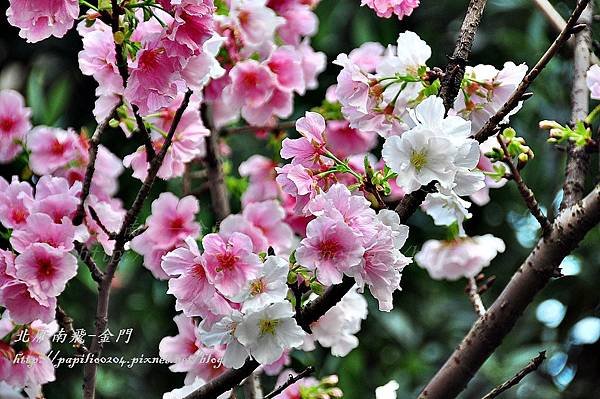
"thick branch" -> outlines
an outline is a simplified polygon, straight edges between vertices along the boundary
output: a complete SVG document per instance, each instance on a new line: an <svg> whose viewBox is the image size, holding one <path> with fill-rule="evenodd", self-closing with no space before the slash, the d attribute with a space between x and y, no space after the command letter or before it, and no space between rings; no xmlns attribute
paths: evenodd
<svg viewBox="0 0 600 399"><path fill-rule="evenodd" d="M560 33L555 40L536 64L527 74L512 95L498 112L495 113L476 134L474 138L481 143L496 132L497 127L506 116L518 105L529 86L533 82L562 46L571 36L574 32L574 28L581 14L590 0L581 0L577 5L567 22L564 29Z"/></svg>
<svg viewBox="0 0 600 399"><path fill-rule="evenodd" d="M443 99L446 110L452 108L455 99L459 91L464 74L467 62L470 55L476 32L480 23L487 0L470 0L466 15L463 21L455 48L449 62L446 67L440 90L440 97Z"/></svg>
<svg viewBox="0 0 600 399"><path fill-rule="evenodd" d="M489 356L494 352L514 326L517 320L534 298L537 293L542 290L549 281L564 258L576 248L587 232L600 222L600 186L596 186L594 190L579 203L559 214L552 226L551 232L542 238L497 299L487 311L485 315L477 321L458 347L421 393L420 399L447 399L454 398L460 393Z"/></svg>
<svg viewBox="0 0 600 399"><path fill-rule="evenodd" d="M571 92L572 109L571 118L571 123L573 124L586 118L589 110L589 93L586 82L586 73L590 65L590 54L592 39L591 27L593 12L593 3L589 3L579 19L579 23L585 24L586 28L576 34L575 39L576 44L574 53L573 76L573 84ZM586 176L589 171L590 156L584 147L577 147L574 143L568 142L567 161L565 172L565 180L563 186L563 199L561 205L561 209L568 207L583 197L585 181Z"/></svg>
<svg viewBox="0 0 600 399"><path fill-rule="evenodd" d="M544 233L546 233L551 229L551 224L541 210L533 192L526 184L523 180L519 170L515 165L510 155L506 144L499 134L496 139L499 143L504 154L503 161L510 169L513 179L517 185L520 194L531 213L539 223Z"/></svg>
<svg viewBox="0 0 600 399"><path fill-rule="evenodd" d="M202 103L201 110L202 119L206 127L210 130L210 134L206 139L206 159L207 175L213 211L218 225L220 222L230 214L230 210L229 199L223 171L222 159L219 146L219 130L213 127L206 104Z"/></svg>
<svg viewBox="0 0 600 399"><path fill-rule="evenodd" d="M523 378L532 372L538 369L546 357L545 351L542 351L514 376L502 384L495 388L481 399L492 399L498 397L502 393L514 386L520 383Z"/></svg>

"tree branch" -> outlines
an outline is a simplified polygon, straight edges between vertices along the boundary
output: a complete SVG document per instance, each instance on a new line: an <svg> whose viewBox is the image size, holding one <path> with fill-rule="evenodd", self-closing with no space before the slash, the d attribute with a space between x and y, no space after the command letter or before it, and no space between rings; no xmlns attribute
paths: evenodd
<svg viewBox="0 0 600 399"><path fill-rule="evenodd" d="M467 62L470 55L476 32L480 23L487 0L470 0L466 15L463 21L455 48L449 62L446 67L444 76L441 83L440 96L443 99L446 110L452 108L455 99L458 94L464 74Z"/></svg>
<svg viewBox="0 0 600 399"><path fill-rule="evenodd" d="M300 380L308 376L314 372L314 369L311 365L304 370L296 376L290 375L287 381L284 382L281 386L277 387L271 392L269 394L265 395L264 399L271 399L283 392L286 388Z"/></svg>
<svg viewBox="0 0 600 399"><path fill-rule="evenodd" d="M263 395L262 390L260 383L260 373L256 371L250 375L246 380L243 385L244 397L246 399L263 399Z"/></svg>
<svg viewBox="0 0 600 399"><path fill-rule="evenodd" d="M423 399L446 399L455 398L464 388L484 362L496 349L514 326L517 320L538 292L542 290L552 277L563 259L575 249L586 234L590 230L600 222L600 184L581 201L560 213L555 220L549 234L543 236L508 284L483 317L477 321L454 352L423 390L419 397Z"/></svg>
<svg viewBox="0 0 600 399"><path fill-rule="evenodd" d="M536 64L526 75L515 91L499 111L494 114L475 135L474 138L481 143L492 135L496 133L497 127L506 116L518 105L529 86L533 82L562 46L577 29L574 29L581 14L590 0L580 0L567 22L564 28L560 33L555 40Z"/></svg>
<svg viewBox="0 0 600 399"><path fill-rule="evenodd" d="M226 136L249 132L254 132L262 130L272 131L279 130L285 130L295 128L296 120L286 121L280 122L273 126L255 126L249 125L237 127L226 128L222 130L222 135Z"/></svg>
<svg viewBox="0 0 600 399"><path fill-rule="evenodd" d="M486 311L485 307L480 296L477 284L475 278L469 277L467 280L467 285L465 289L469 299L472 304L475 311L478 317L483 317Z"/></svg>
<svg viewBox="0 0 600 399"><path fill-rule="evenodd" d="M125 245L131 234L131 229L141 210L143 204L149 194L158 172L171 145L175 132L188 105L192 93L189 89L184 96L182 103L176 112L166 138L159 152L150 163L148 174L137 194L135 199L125 216L120 229L115 238L115 245L114 250L99 287L98 299L95 322L96 332L91 345L90 350L95 356L99 356L104 344L99 340L99 336L105 331L108 323L108 309L111 285L118 265L125 251ZM92 362L84 365L84 399L91 399L95 397L97 363Z"/></svg>
<svg viewBox="0 0 600 399"><path fill-rule="evenodd" d="M497 139L504 154L503 161L510 169L513 179L517 185L520 194L531 213L533 215L540 225L544 234L548 233L551 227L551 224L541 210L533 192L522 179L519 169L515 165L511 158L506 144L500 135L496 135Z"/></svg>
<svg viewBox="0 0 600 399"><path fill-rule="evenodd" d="M585 119L589 110L589 92L586 82L586 74L590 64L590 55L592 39L591 27L593 11L593 3L590 2L581 15L578 22L586 25L586 29L582 30L575 35L575 45L573 71L573 84L571 92L572 111L571 116L571 122L573 125L577 122ZM563 186L563 199L561 205L561 209L568 207L583 197L584 191L585 180L590 168L590 156L584 147L578 147L569 141L567 152L567 160L565 172L565 178Z"/></svg>
<svg viewBox="0 0 600 399"><path fill-rule="evenodd" d="M63 328L70 338L74 341L72 347L81 355L86 355L89 351L85 344L75 333L73 325L73 319L67 315L65 311L59 306L57 306L56 311L56 319L59 326Z"/></svg>
<svg viewBox="0 0 600 399"><path fill-rule="evenodd" d="M514 386L520 383L523 378L532 372L538 369L541 364L546 358L546 352L542 351L514 376L502 384L495 388L481 399L492 399L498 397L502 393Z"/></svg>
<svg viewBox="0 0 600 399"><path fill-rule="evenodd" d="M76 251L77 251L82 262L87 266L91 273L92 279L99 284L101 283L104 276L104 274L98 267L94 261L88 248L84 244L79 242L74 243Z"/></svg>
<svg viewBox="0 0 600 399"><path fill-rule="evenodd" d="M207 106L204 102L201 106L201 115L205 126L210 130L210 134L206 139L206 158L207 176L211 198L212 208L214 212L217 225L230 214L230 209L228 193L226 188L221 155L219 147L219 131L213 126Z"/></svg>
<svg viewBox="0 0 600 399"><path fill-rule="evenodd" d="M120 105L120 101L108 115L108 117L97 126L89 142L88 157L88 162L82 185L82 189L79 202L73 221L74 226L82 223L85 215L85 211L84 204L89 194L91 187L91 183L95 169L95 164L101 137L105 130L108 126L111 119L115 116L116 110Z"/></svg>

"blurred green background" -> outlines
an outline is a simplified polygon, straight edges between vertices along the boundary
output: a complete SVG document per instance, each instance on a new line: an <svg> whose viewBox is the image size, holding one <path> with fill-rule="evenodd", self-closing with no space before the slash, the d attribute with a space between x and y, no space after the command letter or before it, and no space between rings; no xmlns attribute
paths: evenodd
<svg viewBox="0 0 600 399"><path fill-rule="evenodd" d="M553 281L529 308L512 333L469 386L461 398L478 398L523 367L539 350L547 350L549 361L503 398L600 398L600 289L600 232L596 228L563 266L566 277ZM464 291L465 280L453 283L431 280L424 270L413 264L405 269L401 292L395 296L395 309L390 313L379 313L373 299L368 296L370 314L359 334L360 346L344 358L331 357L325 349L294 356L294 365L300 370L304 364L313 364L320 376L337 372L347 399L373 398L375 388L395 378L400 384L399 398L413 397L440 366L476 319ZM74 29L62 40L50 39L31 46L18 37L17 30L7 24L3 9L0 18L0 88L13 87L27 96L28 105L34 109L34 124L94 128L92 116L95 82L78 71L77 54L82 45ZM323 0L317 9L320 20L320 32L313 40L314 48L326 52L329 61L369 40L392 44L401 30L414 30L434 49L429 66L445 66L468 1L424 1L412 16L402 21L378 19L370 9L359 7L359 0ZM552 61L531 89L535 94L512 121L519 134L525 137L537 156L524 172L524 177L550 215L556 212L563 178L564 155L545 144L545 135L536 125L541 118L567 122L570 114L569 95L572 67L571 52L567 47ZM136 254L129 253L121 266L111 300L109 329L114 333L125 327L135 329L130 344L108 344L106 355L157 357L160 338L175 334L173 296L166 295L167 283L154 280ZM555 33L530 0L489 0L476 40L470 64L485 63L501 67L506 60L533 65L555 37ZM539 233L535 220L529 216L513 184L507 184L504 188L492 191L492 202L484 208L472 207L474 217L465 224L469 235L492 233L504 240L508 248L484 272L498 277L496 283L482 298L489 305L531 249ZM112 365L99 368L98 391L101 398L162 397L162 393L182 385L183 375L169 372L165 365L140 365L127 370ZM92 329L96 290L84 266L58 301L75 320L76 328ZM47 399L81 397L82 367L59 368L56 382L46 387ZM432 220L419 212L410 219L411 235L404 252L413 256L424 239L445 237L444 230L433 226ZM249 135L230 138L232 169L255 152L271 155L265 143ZM330 65L320 78L320 88L296 100L296 116L321 102L327 87L335 81L338 68ZM116 131L104 136L107 147L120 156L131 153L140 143L125 141L123 135ZM126 171L121 179L120 197L130 205L139 183ZM202 221L205 232L212 230L209 198L202 197ZM155 185L154 194L166 189L181 193L181 180L175 180ZM561 15L567 16L575 1L554 2ZM23 165L0 165L3 177L19 172ZM67 344L55 347L71 355L72 350ZM268 392L274 381L265 377L265 388ZM233 198L234 210L239 208L239 199ZM148 215L149 202L142 216Z"/></svg>

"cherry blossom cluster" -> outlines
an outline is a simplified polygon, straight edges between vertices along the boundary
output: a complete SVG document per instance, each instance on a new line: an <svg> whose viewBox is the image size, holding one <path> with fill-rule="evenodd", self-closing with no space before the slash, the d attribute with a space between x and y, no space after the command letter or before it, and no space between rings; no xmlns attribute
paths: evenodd
<svg viewBox="0 0 600 399"><path fill-rule="evenodd" d="M317 88L316 76L325 69L325 55L312 49L308 38L317 32L318 20L312 10L319 0L271 0L267 1L231 0L227 14L216 16L216 30L222 38L223 56L219 59L226 72L222 78L211 81L205 92L206 100L211 106L213 120L217 127L236 121L241 115L247 123L257 126L273 125L277 118L286 118L292 114L294 93L303 95L307 89Z"/></svg>
<svg viewBox="0 0 600 399"><path fill-rule="evenodd" d="M50 342L52 335L56 333L58 329L56 321L45 323L40 320L35 320L30 323L24 324L13 320L9 311L5 311L0 318L0 393L5 397L22 397L19 391L23 389L30 398L41 397L41 385L55 380L54 366L47 355L51 346Z"/></svg>
<svg viewBox="0 0 600 399"><path fill-rule="evenodd" d="M420 0L361 0L361 5L366 5L376 11L377 15L384 18L390 18L394 14L400 19L406 16L410 16L414 10L420 5Z"/></svg>

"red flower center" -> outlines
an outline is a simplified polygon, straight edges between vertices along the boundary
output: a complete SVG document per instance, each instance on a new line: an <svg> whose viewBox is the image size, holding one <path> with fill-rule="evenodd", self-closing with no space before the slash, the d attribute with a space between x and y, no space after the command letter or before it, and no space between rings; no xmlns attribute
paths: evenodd
<svg viewBox="0 0 600 399"><path fill-rule="evenodd" d="M326 259L331 260L335 258L340 249L339 243L333 240L322 241L319 245L319 250L322 259Z"/></svg>
<svg viewBox="0 0 600 399"><path fill-rule="evenodd" d="M10 117L3 117L1 118L0 119L0 132L7 133L7 134L11 132L16 123L16 121Z"/></svg>
<svg viewBox="0 0 600 399"><path fill-rule="evenodd" d="M173 230L177 231L182 229L184 226L184 221L182 218L178 217L174 219L173 219L170 224L170 229Z"/></svg>
<svg viewBox="0 0 600 399"><path fill-rule="evenodd" d="M64 153L65 149L65 145L56 139L54 139L52 143L50 148L50 152L54 155L58 156L62 156Z"/></svg>
<svg viewBox="0 0 600 399"><path fill-rule="evenodd" d="M43 259L38 259L37 263L38 267L38 271L40 275L46 276L50 276L53 273L54 269L53 265L50 259L45 258Z"/></svg>
<svg viewBox="0 0 600 399"><path fill-rule="evenodd" d="M218 254L216 257L220 265L221 269L232 270L234 267L237 261L237 257L232 254L228 252L224 254Z"/></svg>
<svg viewBox="0 0 600 399"><path fill-rule="evenodd" d="M202 265L198 263L199 264L195 264L192 269L192 274L197 278L201 280L203 280L206 278L205 275L205 271Z"/></svg>
<svg viewBox="0 0 600 399"><path fill-rule="evenodd" d="M26 211L22 208L13 208L11 212L11 215L12 221L18 224L25 222L27 216Z"/></svg>

